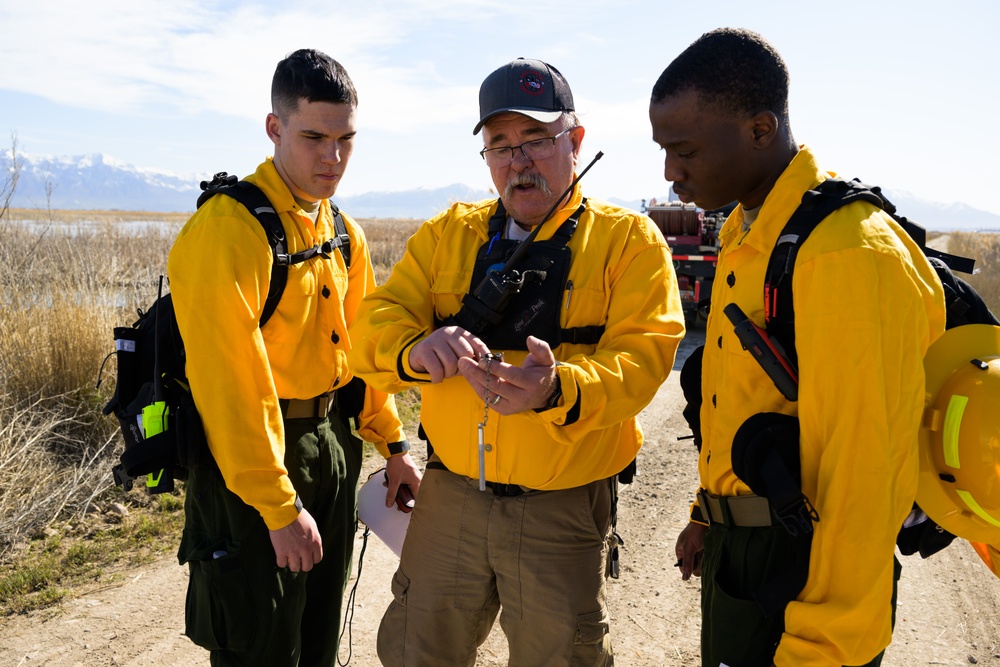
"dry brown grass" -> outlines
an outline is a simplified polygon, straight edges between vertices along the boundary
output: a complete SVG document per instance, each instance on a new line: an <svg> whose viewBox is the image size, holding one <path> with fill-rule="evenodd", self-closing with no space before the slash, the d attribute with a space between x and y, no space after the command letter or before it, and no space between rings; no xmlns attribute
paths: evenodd
<svg viewBox="0 0 1000 667"><path fill-rule="evenodd" d="M959 274L964 279L978 291L992 312L1000 315L1000 234L955 232L949 236L948 252L976 259L977 273L971 276Z"/></svg>
<svg viewBox="0 0 1000 667"><path fill-rule="evenodd" d="M48 223L77 226L82 223L86 224L119 223L133 221L141 221L160 222L180 226L190 217L190 213L169 213L134 211L68 210L49 210L12 208L9 212L12 220L38 220Z"/></svg>
<svg viewBox="0 0 1000 667"><path fill-rule="evenodd" d="M188 214L129 213L114 211L46 211L10 209L0 220L0 558L53 523L89 512L102 495L106 501L122 498L112 485L110 468L122 445L113 419L99 414L114 388L115 359L109 359L101 388L95 388L100 364L113 349L113 327L133 323L137 308L145 308L156 298L158 277L165 272L170 246ZM419 220L359 220L368 236L378 279L385 280ZM413 400L400 400L408 419L415 419Z"/></svg>
<svg viewBox="0 0 1000 667"><path fill-rule="evenodd" d="M135 304L151 302L150 292L143 284L164 265L170 241L166 234L138 236L107 223L67 224L45 219L42 215L33 216L30 228L11 216L0 221L0 474L0 556L59 519L87 514L96 499L111 488L110 462L118 441L116 425L99 413L114 387L112 381L95 389L98 371L104 357L113 349L112 327L133 318Z"/></svg>
<svg viewBox="0 0 1000 667"><path fill-rule="evenodd" d="M359 219L358 221L364 230L367 239L378 284L383 284L389 276L392 267L404 254L407 241L420 225L422 221L413 219Z"/></svg>

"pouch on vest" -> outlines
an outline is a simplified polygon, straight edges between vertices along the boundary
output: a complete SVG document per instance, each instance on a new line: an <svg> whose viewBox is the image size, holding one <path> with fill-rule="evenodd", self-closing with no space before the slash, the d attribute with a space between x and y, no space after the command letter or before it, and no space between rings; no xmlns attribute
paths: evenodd
<svg viewBox="0 0 1000 667"><path fill-rule="evenodd" d="M527 350L526 339L529 335L545 340L554 350L566 337L576 339L578 330L569 330L566 336L559 322L572 255L567 245L585 208L585 202L561 225L550 240L532 242L525 248L521 248L522 242L501 238L507 217L502 201L489 221L488 240L478 250L470 286L461 310L445 322L457 324L477 335L492 349ZM522 256L503 278L486 279L498 275L517 251ZM596 342L603 331L602 326L595 339L577 342ZM494 294L503 287L504 295Z"/></svg>
<svg viewBox="0 0 1000 667"><path fill-rule="evenodd" d="M567 246L549 241L535 241L527 251L518 268L524 280L520 290L512 296L500 321L477 334L491 349L526 350L526 338L531 335L546 341L553 348L560 343L560 329L559 314L571 258L571 254ZM472 284L477 286L489 272L504 264L517 247L518 242L500 239L481 248L474 269Z"/></svg>
<svg viewBox="0 0 1000 667"><path fill-rule="evenodd" d="M780 610L802 590L808 577L810 551L813 532L812 522L819 521L819 516L801 489L800 432L798 418L778 413L759 413L752 416L741 425L734 437L731 453L733 471L757 495L768 499L772 514L795 540L794 564L779 576L765 583L753 596L765 615L770 616Z"/></svg>

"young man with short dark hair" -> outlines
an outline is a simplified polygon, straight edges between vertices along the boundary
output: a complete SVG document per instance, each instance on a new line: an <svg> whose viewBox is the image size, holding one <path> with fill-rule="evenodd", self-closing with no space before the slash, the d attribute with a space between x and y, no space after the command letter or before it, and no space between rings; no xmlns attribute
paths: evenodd
<svg viewBox="0 0 1000 667"><path fill-rule="evenodd" d="M338 393L353 379L346 355L353 344L347 330L363 297L375 288L374 277L364 233L352 219L342 214L350 241L350 267L337 249L288 267L287 281L275 312L263 327L257 326L269 291L273 255L262 227L242 204L227 196L214 195L190 218L171 251L168 270L179 329L185 342L187 374L212 455L209 462L191 470L185 503L186 523L178 558L190 566L185 633L197 644L211 650L212 665L335 665L342 599L350 565L356 521L356 495L362 457L361 441L353 434ZM298 50L279 63L272 84L272 110L265 123L275 154L246 179L264 193L283 225L288 254L321 246L336 234L330 198L336 191L353 150L357 96L347 72L333 58L314 50ZM411 460L392 396L368 387L358 421L358 436L371 442L388 461L388 502L404 484L416 495L421 477Z"/></svg>
<svg viewBox="0 0 1000 667"><path fill-rule="evenodd" d="M784 226L806 192L833 175L821 169L813 152L793 139L788 116L788 71L776 49L757 33L724 28L703 35L669 65L654 86L649 111L653 138L665 153L664 175L681 199L709 210L739 202L719 234L721 245L703 356L699 501L676 544L682 578L702 575L702 660L704 665L807 667L878 664L892 634L895 538L913 503L917 485L917 433L924 402L924 353L945 327L942 286L920 249L889 216L869 203L853 203L831 213L803 243L797 257L793 291L798 372L798 402L785 400L738 338L723 309L734 302L759 326L765 325L764 276L769 257ZM759 413L777 413L779 419L796 419L800 433L791 445L801 456L794 474L820 517L802 559L801 541L774 519L773 509L735 474L732 453L744 422ZM787 603L765 614L766 600L776 597L798 572L805 582Z"/></svg>

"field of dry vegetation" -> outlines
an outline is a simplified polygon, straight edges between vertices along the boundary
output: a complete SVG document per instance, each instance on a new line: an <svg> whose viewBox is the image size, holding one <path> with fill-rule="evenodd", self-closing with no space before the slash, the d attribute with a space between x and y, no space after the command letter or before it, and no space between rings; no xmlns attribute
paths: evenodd
<svg viewBox="0 0 1000 667"><path fill-rule="evenodd" d="M111 468L122 448L116 420L100 413L114 390L115 359L107 358L99 388L98 375L105 358L114 350L112 327L132 324L137 318L137 309L151 305L174 237L188 216L184 214L20 210L0 207L0 586L0 615L59 600L77 581L100 579L119 562L141 561L173 548L177 539L157 539L180 528L181 493L149 497L137 489L127 494L113 484ZM418 220L360 220L371 240L377 275L384 280ZM403 398L401 408L412 415L414 401Z"/></svg>

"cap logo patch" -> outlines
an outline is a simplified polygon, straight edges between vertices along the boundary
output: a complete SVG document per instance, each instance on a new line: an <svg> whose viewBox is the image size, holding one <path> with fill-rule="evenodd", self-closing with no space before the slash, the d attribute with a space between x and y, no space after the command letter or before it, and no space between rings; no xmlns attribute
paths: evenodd
<svg viewBox="0 0 1000 667"><path fill-rule="evenodd" d="M530 95L541 95L544 89L544 78L538 71L530 70L524 74L520 80L521 89L526 93Z"/></svg>

